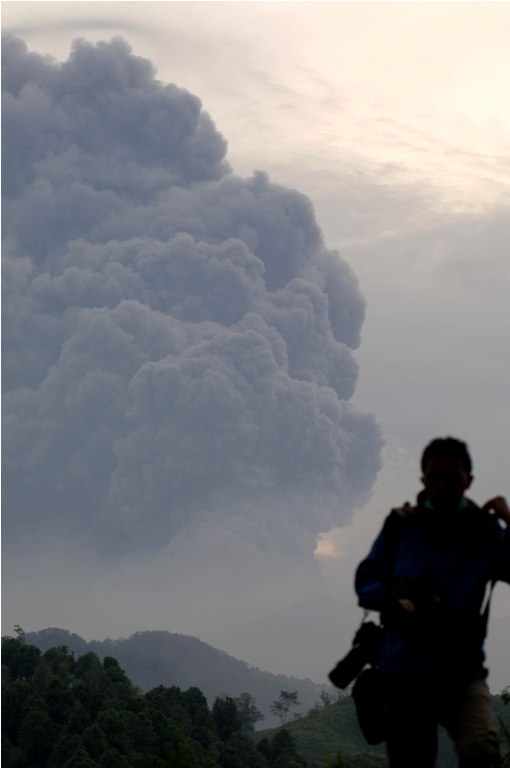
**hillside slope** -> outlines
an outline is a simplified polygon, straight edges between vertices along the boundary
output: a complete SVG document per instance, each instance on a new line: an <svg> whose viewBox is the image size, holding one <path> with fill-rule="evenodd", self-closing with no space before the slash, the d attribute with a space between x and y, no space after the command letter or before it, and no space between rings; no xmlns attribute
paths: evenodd
<svg viewBox="0 0 510 768"><path fill-rule="evenodd" d="M255 698L257 706L265 715L264 725L276 725L277 721L270 713L271 704L279 695L281 690L298 691L301 712L306 712L316 704L322 691L334 691L330 686L316 684L310 680L276 675L261 670L235 658L193 637L162 631L149 631L139 632L126 639L85 642L79 635L57 628L49 628L36 632L26 633L26 642L34 645L44 652L50 647L65 646L77 656L92 650L101 660L106 656L115 657L131 681L145 692L159 685L170 686L175 685L184 690L197 686L205 695L210 705L218 695L238 696L246 691Z"/></svg>
<svg viewBox="0 0 510 768"><path fill-rule="evenodd" d="M334 761L340 753L346 768L387 768L384 746L371 746L366 743L358 727L352 697L346 697L338 702L319 709L306 717L294 720L287 724L286 728L292 736L299 754L307 761L309 768L321 768L330 761ZM445 732L440 728L437 768L456 768L457 760L452 745ZM499 696L493 696L494 711L499 720L504 723L506 728L510 730L510 705L505 706ZM274 729L257 732L256 740L274 736ZM508 744L503 743L503 754L508 750Z"/></svg>

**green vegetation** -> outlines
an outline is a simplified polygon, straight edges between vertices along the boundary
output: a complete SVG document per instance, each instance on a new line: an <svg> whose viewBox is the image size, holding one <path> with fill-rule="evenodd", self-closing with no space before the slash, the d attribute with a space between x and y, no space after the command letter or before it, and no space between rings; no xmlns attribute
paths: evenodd
<svg viewBox="0 0 510 768"><path fill-rule="evenodd" d="M300 705L297 691L289 692L282 689L278 698L273 703L271 707L271 713L280 718L280 722L282 726L285 726L290 712L298 706Z"/></svg>
<svg viewBox="0 0 510 768"><path fill-rule="evenodd" d="M254 697L246 692L236 699L227 695L217 696L210 708L204 693L197 687L157 686L144 694L131 683L116 659L107 655L102 661L90 650L77 658L64 645L43 651L27 643L24 633L19 629L17 637L2 639L2 676L3 734L2 757L5 768L385 768L387 764L383 746L371 747L365 743L357 725L352 699L348 697L337 699L324 692L305 718L293 712L299 704L295 691L281 691L273 703L279 709L282 727L254 733L255 724L262 718ZM495 711L500 723L503 764L510 767L510 690L494 698ZM455 768L456 760L444 733L441 738L437 768Z"/></svg>
<svg viewBox="0 0 510 768"><path fill-rule="evenodd" d="M177 687L158 686L144 695L133 686L116 660L107 656L101 661L95 653L88 652L76 659L64 645L44 651L25 643L23 632L17 632L17 638L3 638L2 643L2 685L3 729L2 758L4 768L306 768L306 762L297 754L292 737L283 729L257 746L243 731L243 722L235 701L229 697L217 697L210 711L204 694L196 686L184 691ZM253 700L245 697L249 728L259 714Z"/></svg>
<svg viewBox="0 0 510 768"><path fill-rule="evenodd" d="M331 697L321 695L321 701L309 711L308 715L291 721L285 727L294 740L298 753L303 756L310 768L387 768L384 745L372 746L368 745L363 738L357 723L353 700L349 697L344 697L335 702ZM493 697L493 706L500 725L502 764L506 768L510 768L510 691L508 688L502 695ZM450 741L445 732L440 728L437 768L457 768L457 759ZM258 731L254 738L261 739L274 737L276 730Z"/></svg>
<svg viewBox="0 0 510 768"><path fill-rule="evenodd" d="M238 711L239 719L240 717L242 732L251 733L255 731L255 725L258 721L266 719L265 718L264 714L257 708L254 697L250 693L244 692L240 696L234 699Z"/></svg>
<svg viewBox="0 0 510 768"><path fill-rule="evenodd" d="M336 702L331 698L322 696L321 703L316 705L306 716L289 722L286 728L295 741L297 750L303 757L311 768L325 767L330 768L385 768L387 763L383 746L371 747L365 742L357 724L355 712L351 697L344 697ZM262 739L273 736L274 730L257 732L256 738Z"/></svg>

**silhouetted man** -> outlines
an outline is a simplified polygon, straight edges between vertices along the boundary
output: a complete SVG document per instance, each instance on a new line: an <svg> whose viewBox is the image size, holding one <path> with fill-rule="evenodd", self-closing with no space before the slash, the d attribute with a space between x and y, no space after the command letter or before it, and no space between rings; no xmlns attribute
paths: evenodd
<svg viewBox="0 0 510 768"><path fill-rule="evenodd" d="M435 439L425 448L421 463L423 489L414 508L409 504L390 513L368 556L357 568L355 586L361 607L380 612L384 630L384 639L377 663L385 672L385 738L390 768L432 768L437 758L437 723L443 724L454 741L461 768L495 768L500 765L497 729L487 685L483 646L486 634L491 585L499 579L510 583L510 509L503 497L492 498L481 508L464 496L473 481L470 456L466 444L453 438Z"/></svg>

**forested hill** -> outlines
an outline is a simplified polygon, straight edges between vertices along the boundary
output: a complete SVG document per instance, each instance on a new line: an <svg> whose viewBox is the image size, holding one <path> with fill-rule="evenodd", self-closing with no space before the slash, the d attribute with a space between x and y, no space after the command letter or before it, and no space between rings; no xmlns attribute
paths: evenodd
<svg viewBox="0 0 510 768"><path fill-rule="evenodd" d="M276 675L261 670L235 658L193 637L162 631L151 631L139 632L126 639L87 642L78 635L63 629L48 628L41 631L26 633L26 642L32 644L44 652L51 647L65 646L76 655L92 652L102 659L106 656L115 658L135 685L145 692L159 685L179 687L183 689L198 687L204 694L211 705L215 697L225 695L237 697L244 692L249 692L255 699L258 707L265 716L264 726L270 726L278 722L270 712L270 707L282 690L297 691L300 704L298 711L304 713L319 702L321 692L333 693L334 689L326 685L318 685L310 680Z"/></svg>
<svg viewBox="0 0 510 768"><path fill-rule="evenodd" d="M44 652L27 643L23 631L17 631L18 638L2 638L2 764L7 768L387 768L383 747L368 747L361 738L350 696L334 702L326 697L306 716L293 720L282 727L254 735L253 727L259 715L249 695L236 700L227 696L217 697L210 708L200 689L158 686L144 694L133 686L116 660L108 655L102 661L90 650L77 657L64 647L50 648ZM507 690L501 697L494 697L494 703L501 725L502 766L510 766L510 694ZM438 768L454 768L456 761L450 746L441 738Z"/></svg>
<svg viewBox="0 0 510 768"><path fill-rule="evenodd" d="M256 747L249 735L249 719L243 719L235 701L231 697L216 698L211 709L199 688L157 687L143 695L132 685L116 660L108 656L101 662L95 653L88 652L77 658L63 647L49 649L43 654L19 633L18 638L2 638L2 767L7 768L306 768L306 764L296 751L293 740L285 729L281 729L271 738Z"/></svg>

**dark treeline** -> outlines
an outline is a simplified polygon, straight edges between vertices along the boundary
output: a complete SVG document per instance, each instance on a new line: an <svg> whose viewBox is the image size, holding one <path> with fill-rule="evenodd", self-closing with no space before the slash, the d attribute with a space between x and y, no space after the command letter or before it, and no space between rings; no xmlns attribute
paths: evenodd
<svg viewBox="0 0 510 768"><path fill-rule="evenodd" d="M43 653L20 637L2 639L2 707L3 711L2 756L4 768L306 768L306 762L297 754L293 739L284 728L257 745L245 732L251 730L256 713L244 719L242 703L230 697L217 697L211 709L202 691L194 686L185 691L175 686L169 687L159 686L144 694L132 684L116 660L110 656L100 660L96 654L89 652L77 658L64 646L52 648Z"/></svg>
<svg viewBox="0 0 510 768"><path fill-rule="evenodd" d="M218 695L210 707L204 694L198 687L158 686L144 694L133 685L116 659L106 655L102 660L92 651L77 657L64 645L43 651L25 641L24 633L19 630L17 638L2 638L2 758L4 768L367 768L385 767L386 763L383 747L369 747L363 741L356 724L352 700L348 697L336 702L325 694L307 716L292 720L287 726L255 734L255 723L264 718L251 694L246 693L237 698ZM508 690L493 700L501 727L501 743L505 766L510 764L510 721L508 715L510 694ZM456 764L454 754L442 744L437 768L448 768ZM275 705L283 699L284 690Z"/></svg>

